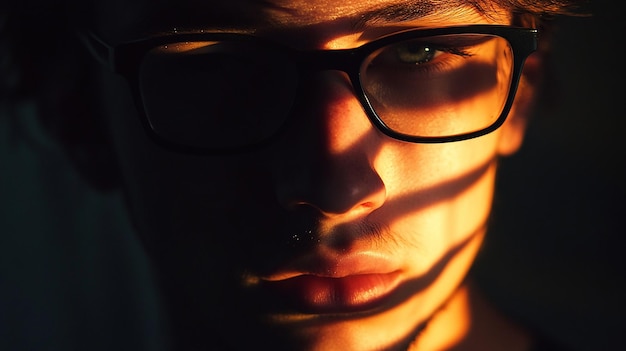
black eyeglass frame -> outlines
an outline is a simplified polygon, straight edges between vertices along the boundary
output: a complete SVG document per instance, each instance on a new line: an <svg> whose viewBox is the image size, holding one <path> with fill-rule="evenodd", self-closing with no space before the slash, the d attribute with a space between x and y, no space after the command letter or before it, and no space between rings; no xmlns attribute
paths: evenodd
<svg viewBox="0 0 626 351"><path fill-rule="evenodd" d="M128 42L113 46L106 43L91 31L78 31L79 36L97 60L108 66L112 71L125 77L130 84L134 100L144 127L152 139L158 144L170 149L187 153L211 154L216 152L241 151L261 146L265 142L233 148L221 149L196 147L167 140L153 130L144 108L140 90L139 67L143 58L147 52L159 46L180 42L225 41L252 42L285 55L297 65L299 72L306 71L338 70L347 74L351 82L355 94L371 123L385 135L398 140L414 143L442 143L460 141L478 137L492 132L500 127L507 118L514 101L524 63L527 57L537 49L539 33L537 29L501 25L475 24L473 25L411 29L388 35L354 48L333 50L299 50L250 34L223 32L203 32L175 33ZM366 58L380 48L404 40L455 34L469 34L492 35L503 38L510 44L513 56L513 68L508 95L499 117L489 126L477 131L450 136L438 137L413 136L397 132L387 126L374 110L361 84L361 67ZM275 134L281 133L279 128Z"/></svg>

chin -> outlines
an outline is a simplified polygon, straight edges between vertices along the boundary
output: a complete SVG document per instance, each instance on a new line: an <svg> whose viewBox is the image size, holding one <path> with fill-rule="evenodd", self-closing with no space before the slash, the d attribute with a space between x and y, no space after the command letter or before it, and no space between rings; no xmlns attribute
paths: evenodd
<svg viewBox="0 0 626 351"><path fill-rule="evenodd" d="M231 330L229 339L232 343L230 346L237 350L262 349L304 351L317 351L338 350L353 351L383 350L388 351L405 350L421 328L422 322L407 323L406 313L400 306L394 310L369 316L313 316L291 315L272 316L247 330L255 330L250 333L244 331L245 336L236 337L243 329Z"/></svg>

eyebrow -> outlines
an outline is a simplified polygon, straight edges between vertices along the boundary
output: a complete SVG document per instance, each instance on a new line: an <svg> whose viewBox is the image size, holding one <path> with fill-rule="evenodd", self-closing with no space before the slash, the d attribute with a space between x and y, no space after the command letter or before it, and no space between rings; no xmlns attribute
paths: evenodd
<svg viewBox="0 0 626 351"><path fill-rule="evenodd" d="M387 4L360 14L358 19L353 24L353 29L359 30L370 25L385 23L395 23L416 20L434 13L457 10L462 7L470 5L473 8L477 8L473 1L461 0L444 1L432 0L409 0L391 4Z"/></svg>
<svg viewBox="0 0 626 351"><path fill-rule="evenodd" d="M463 14L459 10L465 8L477 9L482 12L476 0L397 0L375 5L344 17L353 31L361 31L373 26L384 24L394 24L418 20L424 17L435 14L446 16ZM226 30L243 29L248 32L252 32L264 26L279 26L285 24L258 15L260 11L247 11L243 17L240 13L233 17L233 13L227 12L216 17L210 17L212 13L208 14L202 11L196 11L189 14L187 7L181 10L168 11L164 13L159 13L154 17L168 24L155 27L145 35L154 35L154 31L162 34L170 33L172 27L185 28L182 30L192 30L196 27L206 29L206 23L209 16L214 23L214 27ZM258 3L287 14L293 13L289 8L277 6L270 0L258 0ZM240 22L240 26L233 26L229 21ZM255 4L257 0L250 0L251 4Z"/></svg>

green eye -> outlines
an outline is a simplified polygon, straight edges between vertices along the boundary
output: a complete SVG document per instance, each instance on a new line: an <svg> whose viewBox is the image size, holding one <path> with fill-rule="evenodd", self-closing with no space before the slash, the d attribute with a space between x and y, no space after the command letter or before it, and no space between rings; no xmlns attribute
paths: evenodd
<svg viewBox="0 0 626 351"><path fill-rule="evenodd" d="M437 50L419 43L407 43L398 45L394 48L398 61L408 64L412 64L416 65L428 62L432 60L437 54Z"/></svg>

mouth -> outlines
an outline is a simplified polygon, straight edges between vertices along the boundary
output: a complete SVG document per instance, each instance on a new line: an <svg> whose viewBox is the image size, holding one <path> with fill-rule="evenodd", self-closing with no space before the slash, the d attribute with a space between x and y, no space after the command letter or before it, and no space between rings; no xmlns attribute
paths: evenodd
<svg viewBox="0 0 626 351"><path fill-rule="evenodd" d="M283 307L296 313L305 314L338 314L364 312L382 306L402 280L402 273L392 261L386 257L369 252L365 252L339 257L316 256L303 259L281 272L259 279L256 286L264 295L279 303Z"/></svg>
<svg viewBox="0 0 626 351"><path fill-rule="evenodd" d="M263 286L278 296L292 308L301 313L314 314L329 314L363 312L375 308L383 303L385 299L398 284L400 275L399 271L383 274L359 274L338 278L305 274L280 281L264 282Z"/></svg>

